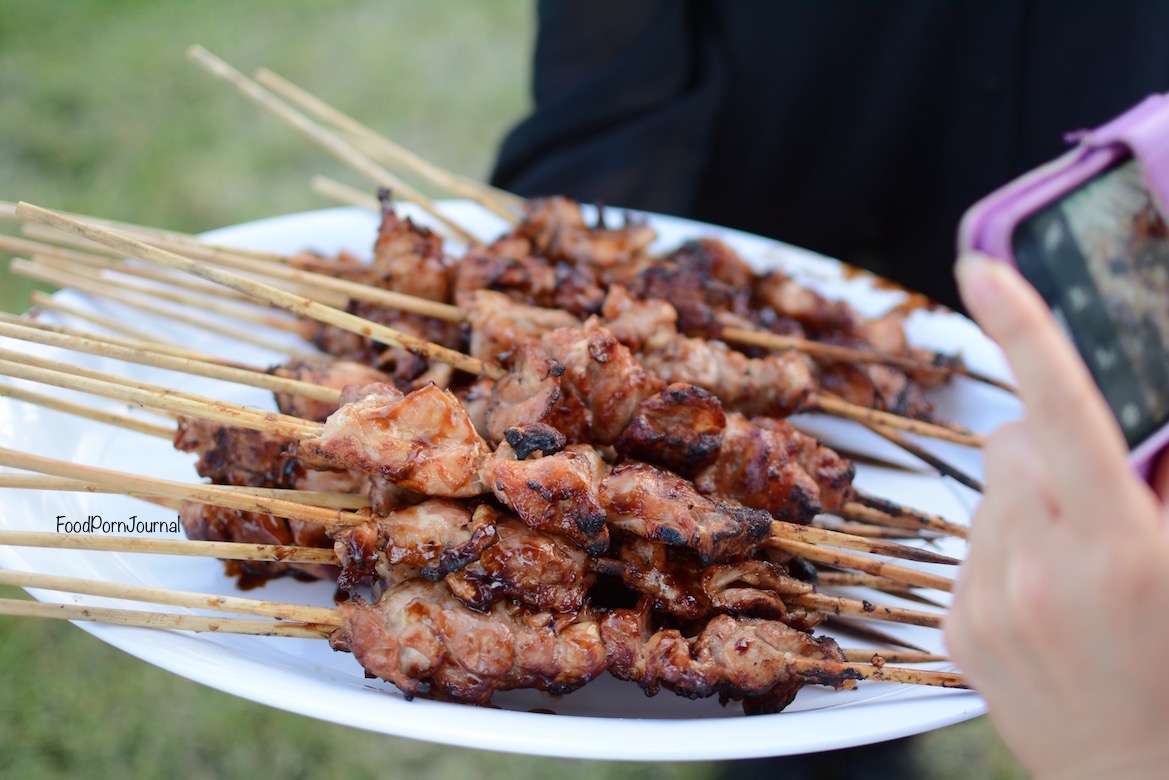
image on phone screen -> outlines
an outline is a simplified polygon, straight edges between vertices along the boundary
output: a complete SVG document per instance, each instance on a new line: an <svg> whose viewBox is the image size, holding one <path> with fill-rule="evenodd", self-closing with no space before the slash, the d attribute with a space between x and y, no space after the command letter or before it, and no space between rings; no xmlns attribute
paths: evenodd
<svg viewBox="0 0 1169 780"><path fill-rule="evenodd" d="M1013 247L1020 272L1037 288L1078 348L1115 415L1132 449L1164 425L1169 416L1169 229L1155 199L1144 184L1136 161L1130 159L1096 176L1072 192L1023 221L1014 232Z"/></svg>

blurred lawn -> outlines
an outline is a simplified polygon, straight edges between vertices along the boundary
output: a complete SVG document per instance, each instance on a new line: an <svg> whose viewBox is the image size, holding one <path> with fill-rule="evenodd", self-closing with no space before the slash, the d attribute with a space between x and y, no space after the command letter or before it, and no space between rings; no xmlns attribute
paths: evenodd
<svg viewBox="0 0 1169 780"><path fill-rule="evenodd" d="M484 177L502 133L524 113L532 21L528 0L335 2L292 0L178 2L174 0L76 0L67 4L30 0L4 0L0 16L0 200L26 200L40 205L186 231L196 231L329 204L308 190L308 177L319 172L368 189L368 184L185 60L185 48L196 41L245 72L264 65L431 160L467 175ZM774 770L759 764L623 764L538 759L450 748L370 734L275 711L198 686L119 653L68 624L0 619L0 777L344 777L697 778L762 776ZM1023 776L983 719L918 737L904 748L917 776L971 778ZM32 285L0 269L0 309L23 311Z"/></svg>

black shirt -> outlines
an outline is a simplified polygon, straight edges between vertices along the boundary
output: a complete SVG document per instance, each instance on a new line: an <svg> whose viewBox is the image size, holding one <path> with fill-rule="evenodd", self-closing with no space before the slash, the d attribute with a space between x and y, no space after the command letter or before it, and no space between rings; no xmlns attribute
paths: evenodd
<svg viewBox="0 0 1169 780"><path fill-rule="evenodd" d="M1065 150L1064 131L1099 125L1152 92L1169 91L1169 2L1130 2L913 0L776 2L691 0L547 0L540 3L534 66L534 113L507 136L492 181L521 195L555 194L695 218L773 237L864 266L956 308L957 298L951 274L957 225L963 211L979 197Z"/></svg>

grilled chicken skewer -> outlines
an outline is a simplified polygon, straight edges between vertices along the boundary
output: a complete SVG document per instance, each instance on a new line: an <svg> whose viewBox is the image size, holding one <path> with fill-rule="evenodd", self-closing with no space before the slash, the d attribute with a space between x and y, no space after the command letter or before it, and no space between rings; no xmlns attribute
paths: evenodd
<svg viewBox="0 0 1169 780"><path fill-rule="evenodd" d="M851 662L831 639L813 640L774 621L715 618L697 641L703 646L716 636L750 634L766 641L746 658L696 652L690 676L672 676L659 660L664 643L681 641L671 630L642 637L630 628L647 631L642 615L610 613L601 624L589 610L561 614L498 606L486 614L469 610L443 592L441 585L415 580L392 589L376 605L357 600L329 609L16 572L2 572L0 580L24 586L289 619L296 622L266 621L0 599L0 613L172 629L329 639L335 649L351 650L368 674L383 677L409 696L422 695L486 705L496 690L535 688L563 695L608 671L625 679L635 679L652 693L661 684L691 698L718 693L744 701L747 714L777 712L789 703L800 686L810 683L852 689L858 680L867 679L949 687L966 687L956 674Z"/></svg>
<svg viewBox="0 0 1169 780"><path fill-rule="evenodd" d="M115 233L81 223L24 203L18 205L17 212L21 217L69 231L148 261L179 269L252 295L298 314L315 318L357 334L396 346L469 372L499 378L504 375L503 370L491 363L473 359L455 351L407 334L304 299L283 291L225 272L216 270ZM931 424L910 420L878 410L858 408L825 396L816 396L801 390L802 396L819 408L894 427L905 427L976 446L981 446L982 439L976 435L939 429Z"/></svg>

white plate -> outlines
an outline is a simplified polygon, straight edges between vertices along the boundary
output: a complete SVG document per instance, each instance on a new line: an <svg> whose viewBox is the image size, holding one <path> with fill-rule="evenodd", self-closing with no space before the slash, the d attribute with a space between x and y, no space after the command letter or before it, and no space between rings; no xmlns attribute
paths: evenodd
<svg viewBox="0 0 1169 780"><path fill-rule="evenodd" d="M536 755L623 760L731 759L804 753L859 745L922 732L983 714L985 705L974 693L866 682L851 692L806 687L788 709L776 715L744 717L737 706L722 707L714 700L690 701L666 692L649 699L634 685L605 677L564 698L527 691L495 695L495 709L405 699L390 685L366 679L352 656L331 651L325 642L156 631L84 624L85 630L139 658L193 680L274 707L364 729L454 745ZM193 457L173 450L167 442L0 398L0 445L76 462L194 482ZM227 594L237 591L217 560L0 547L0 563L9 568ZM662 249L704 234L727 239L759 268L780 266L872 315L900 301L899 295L822 257L756 237L676 219L654 217ZM214 232L208 240L284 252L310 248L330 253L343 248L367 256L376 233L376 217L354 209L332 209L271 219ZM99 515L108 520L167 521L174 515L154 505L116 496L6 490L0 498L4 527L55 532L60 514L68 521ZM856 482L865 490L961 521L967 519L977 497L972 492L931 474L861 465ZM973 367L1005 377L1001 355L970 322L953 313L916 311L908 324L914 342L964 354ZM276 363L281 356L75 294L59 293L60 297L197 348L256 364ZM262 391L28 345L21 349L230 400L272 408L271 398ZM1019 413L1013 401L1000 392L962 379L935 395L941 413L983 433ZM824 436L910 465L913 461L853 424L804 420ZM331 606L333 585L280 580L253 594L278 600ZM500 224L469 204L448 203L450 214L486 238L498 232ZM939 631L874 623L876 627L938 652L944 652ZM978 456L959 447L930 443L931 448L972 472L979 473ZM113 605L109 600L36 591L41 600ZM139 414L116 403L60 391L84 403ZM960 557L963 545L951 540L942 549ZM871 641L840 638L843 646L871 646Z"/></svg>

